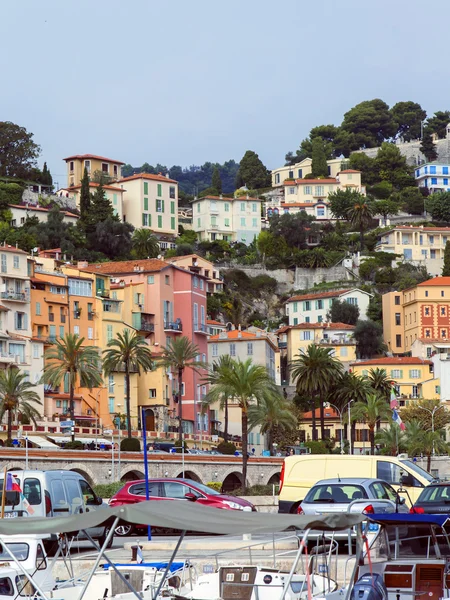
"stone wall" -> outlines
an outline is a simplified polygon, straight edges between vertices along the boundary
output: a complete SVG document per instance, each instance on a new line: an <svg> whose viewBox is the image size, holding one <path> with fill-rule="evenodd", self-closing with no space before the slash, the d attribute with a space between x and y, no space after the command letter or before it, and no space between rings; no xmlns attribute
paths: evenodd
<svg viewBox="0 0 450 600"><path fill-rule="evenodd" d="M50 194L40 193L42 194L25 189L22 196L22 202L29 205L34 206L40 206L39 202L40 198L47 202L54 204L58 204L61 208L67 210L71 210L76 209L75 199L57 195L55 194ZM41 205L45 208L47 206Z"/></svg>
<svg viewBox="0 0 450 600"><path fill-rule="evenodd" d="M421 140L414 140L410 142L395 142L402 155L406 157L407 163L412 166L427 162L427 160L420 150ZM448 138L439 139L434 142L438 154L437 161L446 163L450 163L450 137ZM375 158L378 152L379 147L356 150L355 152L362 152L371 158Z"/></svg>
<svg viewBox="0 0 450 600"><path fill-rule="evenodd" d="M273 278L277 281L279 291L282 293L290 291L294 287L295 277L295 271L288 269L279 269L271 270L267 269L262 265L254 264L256 265L244 265L227 263L226 265L220 265L220 270L223 272L227 270L240 270L246 273L250 277L255 277L259 275L267 275Z"/></svg>
<svg viewBox="0 0 450 600"><path fill-rule="evenodd" d="M345 281L352 281L353 279L350 274L348 269L341 265L336 267L326 268L309 269L296 267L295 273L294 288L297 290L306 290L312 288L316 285L324 282Z"/></svg>

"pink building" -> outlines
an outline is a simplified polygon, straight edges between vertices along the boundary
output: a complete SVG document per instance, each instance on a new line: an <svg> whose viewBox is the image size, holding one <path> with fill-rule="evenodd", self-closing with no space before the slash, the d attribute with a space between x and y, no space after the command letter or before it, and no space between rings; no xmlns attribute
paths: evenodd
<svg viewBox="0 0 450 600"><path fill-rule="evenodd" d="M139 309L132 313L132 327L145 335L154 353L159 355L162 347L170 345L172 339L179 336L187 336L199 349L198 360L207 362L207 344L208 332L206 322L206 278L190 271L159 259L141 260L90 264L87 270L93 273L109 274L113 284L122 281L126 283L144 283L143 299ZM203 374L195 372L191 369L185 369L182 392L183 410L183 420L185 432L197 434L210 432L209 411L201 415L201 401L206 392L206 386L202 384ZM170 382L171 388L164 392L160 402L166 404L176 414L178 410L175 400L178 393L177 384L177 377L174 372ZM138 405L146 406L147 398L138 398Z"/></svg>

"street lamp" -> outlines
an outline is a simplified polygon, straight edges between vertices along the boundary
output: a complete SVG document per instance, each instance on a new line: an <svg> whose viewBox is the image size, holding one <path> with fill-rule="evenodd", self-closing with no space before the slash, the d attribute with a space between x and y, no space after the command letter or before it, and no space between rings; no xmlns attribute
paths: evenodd
<svg viewBox="0 0 450 600"><path fill-rule="evenodd" d="M123 404L117 404L118 412L119 413L118 420L118 432L119 430L118 437L118 474L119 480L120 482L121 466L121 423L120 412L120 408Z"/></svg>
<svg viewBox="0 0 450 600"><path fill-rule="evenodd" d="M344 454L343 437L343 416L341 410L335 405L329 402L327 402L326 404L325 402L325 407L329 407L331 406L338 412L340 419L341 432L340 437L340 444L341 450L340 452L342 456Z"/></svg>
<svg viewBox="0 0 450 600"><path fill-rule="evenodd" d="M419 404L419 408L426 411L430 413L431 415L432 432L433 434L435 430L434 427L434 416L437 411L442 408L445 408L445 406L441 404L442 405L436 406L432 409L433 410L427 408L420 405ZM434 440L433 441L433 447L432 452L434 457L435 453Z"/></svg>
<svg viewBox="0 0 450 600"><path fill-rule="evenodd" d="M349 437L349 455L352 455L352 444L351 425L351 404L356 400L352 399L344 406L344 409L346 405L348 408L348 417Z"/></svg>
<svg viewBox="0 0 450 600"><path fill-rule="evenodd" d="M97 393L96 396L96 437L95 441L96 445L96 449L98 449L98 440L99 418L99 396L102 390L105 390L115 386L115 382L113 382L107 386L103 386L99 388Z"/></svg>

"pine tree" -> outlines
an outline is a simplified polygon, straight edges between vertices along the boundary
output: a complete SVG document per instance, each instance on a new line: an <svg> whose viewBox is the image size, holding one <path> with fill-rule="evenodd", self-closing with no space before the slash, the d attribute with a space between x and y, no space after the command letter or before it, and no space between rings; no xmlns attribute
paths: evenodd
<svg viewBox="0 0 450 600"><path fill-rule="evenodd" d="M328 168L326 156L323 139L321 137L317 137L312 140L312 164L311 168L313 177L328 177Z"/></svg>
<svg viewBox="0 0 450 600"><path fill-rule="evenodd" d="M437 152L436 147L433 141L431 133L426 127L423 133L422 142L420 147L420 151L425 155L426 159L430 162L436 160L437 156Z"/></svg>
<svg viewBox="0 0 450 600"><path fill-rule="evenodd" d="M92 197L91 205L89 211L89 221L95 225L108 219L108 218L112 218L116 220L113 207L111 203L106 196L103 186L100 183Z"/></svg>
<svg viewBox="0 0 450 600"><path fill-rule="evenodd" d="M221 179L219 170L217 166L213 169L212 180L211 186L217 190L218 194L222 194L222 181Z"/></svg>
<svg viewBox="0 0 450 600"><path fill-rule="evenodd" d="M450 276L450 241L447 241L446 243L444 255L444 261L442 273L442 276L446 276L446 277Z"/></svg>
<svg viewBox="0 0 450 600"><path fill-rule="evenodd" d="M46 162L44 162L44 166L43 167L41 180L44 185L49 185L49 186L53 185L53 181L52 176L47 166Z"/></svg>
<svg viewBox="0 0 450 600"><path fill-rule="evenodd" d="M85 166L83 177L81 181L80 198L80 209L81 218L84 222L87 220L91 205L91 197L89 183L89 176L87 170Z"/></svg>
<svg viewBox="0 0 450 600"><path fill-rule="evenodd" d="M259 158L258 154L249 150L245 154L241 160L239 170L236 177L236 187L240 187L245 184L250 189L258 189L268 187L271 185L271 174Z"/></svg>

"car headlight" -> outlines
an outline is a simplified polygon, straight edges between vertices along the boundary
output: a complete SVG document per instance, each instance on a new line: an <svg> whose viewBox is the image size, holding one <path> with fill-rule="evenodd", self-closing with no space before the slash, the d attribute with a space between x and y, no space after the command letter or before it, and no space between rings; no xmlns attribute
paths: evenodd
<svg viewBox="0 0 450 600"><path fill-rule="evenodd" d="M237 503L230 501L228 501L224 500L223 503L225 504L230 508L236 510L242 510L243 508L242 506Z"/></svg>

